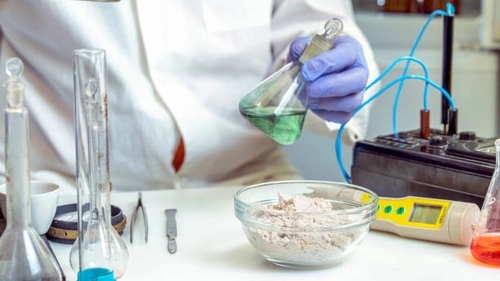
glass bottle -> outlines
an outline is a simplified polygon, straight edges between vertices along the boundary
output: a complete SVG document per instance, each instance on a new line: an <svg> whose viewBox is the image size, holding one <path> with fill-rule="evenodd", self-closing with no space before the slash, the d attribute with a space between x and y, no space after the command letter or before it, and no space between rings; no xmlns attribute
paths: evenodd
<svg viewBox="0 0 500 281"><path fill-rule="evenodd" d="M23 62L17 58L12 58L6 61L6 71L9 77L3 85L5 89L7 102L4 112L5 122L5 162L7 209L7 226L0 239L0 280L25 281L36 280L51 281L62 280L62 274L59 269L58 263L45 241L41 238L32 225L31 216L30 173L29 150L29 121L28 112L24 104L25 83L20 79L23 69Z"/></svg>
<svg viewBox="0 0 500 281"><path fill-rule="evenodd" d="M308 103L308 99L304 89L306 84L301 75L302 64L311 58L323 52L330 50L333 46L332 39L341 34L343 26L341 19L330 19L325 24L323 34L316 34L306 48L298 60L287 64L279 70L267 78L243 95L239 102L239 108L240 112L247 120L274 140L280 144L287 145L294 143L300 137L307 110Z"/></svg>
<svg viewBox="0 0 500 281"><path fill-rule="evenodd" d="M473 257L484 263L495 266L500 266L500 139L495 140L496 158L496 166L490 182L489 187L482 206L480 217L478 223L475 227L472 240L470 247L470 251Z"/></svg>
<svg viewBox="0 0 500 281"><path fill-rule="evenodd" d="M113 280L122 276L128 261L128 250L123 240L112 225L111 220L111 206L110 202L111 184L109 173L108 146L106 72L105 51L96 49L80 49L74 51L75 128L77 155L78 223L79 234L71 250L70 261L73 270L77 271L79 280L92 280L91 276L99 275L101 280Z"/></svg>

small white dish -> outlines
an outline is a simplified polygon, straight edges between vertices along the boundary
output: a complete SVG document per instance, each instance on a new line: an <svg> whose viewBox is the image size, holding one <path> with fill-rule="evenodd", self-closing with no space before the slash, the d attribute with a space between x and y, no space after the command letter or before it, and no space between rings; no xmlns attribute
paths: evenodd
<svg viewBox="0 0 500 281"><path fill-rule="evenodd" d="M31 218L32 224L36 231L41 235L47 233L54 218L58 204L59 192L59 187L57 184L45 181L31 180ZM6 184L0 184L0 207L5 218L7 219L6 194Z"/></svg>

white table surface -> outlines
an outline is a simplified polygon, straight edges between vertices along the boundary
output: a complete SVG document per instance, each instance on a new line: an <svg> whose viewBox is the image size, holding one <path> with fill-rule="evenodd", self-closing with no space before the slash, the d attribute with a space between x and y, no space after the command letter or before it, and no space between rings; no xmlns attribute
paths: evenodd
<svg viewBox="0 0 500 281"><path fill-rule="evenodd" d="M325 269L301 270L279 267L268 262L255 251L246 239L240 225L234 214L233 203L233 196L238 187L212 187L201 189L191 189L142 192L142 199L147 211L149 226L149 242L144 244L143 236L142 221L138 220L134 235L134 244L129 243L129 220L122 237L128 246L129 260L125 273L119 280L185 280L191 277L212 280L351 280L382 280L386 281L399 280L417 280L421 281L442 280L496 280L500 278L500 269L481 264L474 260L467 247L407 239L391 234L371 231L355 253L341 264ZM166 218L163 210L169 208L177 208L178 250L175 254L168 254L166 247ZM65 273L67 280L76 280L76 275L69 265L69 254L71 245L50 243ZM137 201L138 193L111 193L112 204L120 207L129 219ZM60 204L71 201L67 198L60 198Z"/></svg>

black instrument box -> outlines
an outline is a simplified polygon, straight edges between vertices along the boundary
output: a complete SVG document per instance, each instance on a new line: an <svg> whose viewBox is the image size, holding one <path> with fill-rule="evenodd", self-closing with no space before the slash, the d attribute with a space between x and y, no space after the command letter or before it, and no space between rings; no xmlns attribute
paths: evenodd
<svg viewBox="0 0 500 281"><path fill-rule="evenodd" d="M438 130L431 130L430 138L421 138L418 130L389 135L380 136L372 140L365 140L357 142L353 151L353 161L351 169L351 183L374 190L379 196L390 197L419 196L469 202L475 203L481 207L494 171L496 158L495 139L477 138L474 132L464 132L451 136L443 134Z"/></svg>

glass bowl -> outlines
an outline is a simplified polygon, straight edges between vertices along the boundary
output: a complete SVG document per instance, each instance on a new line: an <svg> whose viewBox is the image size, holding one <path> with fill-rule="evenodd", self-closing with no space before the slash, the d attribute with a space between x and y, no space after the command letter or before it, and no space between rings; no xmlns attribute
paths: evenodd
<svg viewBox="0 0 500 281"><path fill-rule="evenodd" d="M245 235L252 246L265 258L276 265L295 268L316 268L333 266L341 262L357 249L368 233L371 224L375 219L378 203L378 197L374 192L362 187L350 184L324 181L295 180L271 182L253 185L238 190L234 196L235 214L242 224Z"/></svg>

